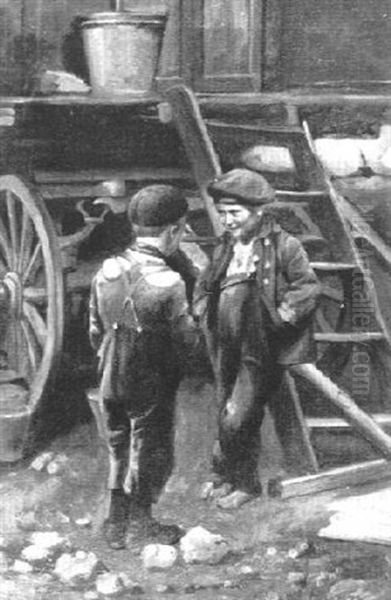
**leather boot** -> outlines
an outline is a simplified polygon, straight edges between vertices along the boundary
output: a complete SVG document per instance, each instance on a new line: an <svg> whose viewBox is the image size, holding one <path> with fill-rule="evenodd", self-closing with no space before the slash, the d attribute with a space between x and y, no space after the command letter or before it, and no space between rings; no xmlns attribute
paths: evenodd
<svg viewBox="0 0 391 600"><path fill-rule="evenodd" d="M126 518L125 495L122 490L111 490L110 495L108 517L104 524L104 536L109 546L114 549L121 549L126 547Z"/></svg>
<svg viewBox="0 0 391 600"><path fill-rule="evenodd" d="M140 542L151 542L169 545L176 544L184 534L183 530L175 524L164 524L160 523L152 517L152 507L148 505L139 504L135 502L130 502L128 510L128 534L127 539L129 544L136 544Z"/></svg>

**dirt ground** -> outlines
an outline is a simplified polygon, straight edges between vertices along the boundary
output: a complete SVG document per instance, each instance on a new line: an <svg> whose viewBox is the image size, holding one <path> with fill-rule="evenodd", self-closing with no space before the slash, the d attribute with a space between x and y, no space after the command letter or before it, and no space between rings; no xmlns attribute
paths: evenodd
<svg viewBox="0 0 391 600"><path fill-rule="evenodd" d="M57 437L44 451L52 450L55 456L66 455L66 460L57 473L38 472L28 467L32 460L15 465L3 465L0 469L0 537L13 540L15 559L27 530L38 529L55 530L69 537L74 548L94 552L108 570L126 573L144 589L139 598L152 599L167 596L176 600L183 598L232 600L317 600L389 600L391 596L391 548L382 545L329 541L316 536L319 528L327 524L330 515L329 504L333 499L350 494L362 493L377 486L341 490L286 500L262 496L233 512L224 511L199 498L200 487L207 478L215 427L215 410L212 385L203 379L189 378L183 382L178 395L176 451L176 469L154 514L162 520L174 521L186 529L201 525L210 531L225 536L232 548L231 554L219 565L187 565L180 561L168 571L147 571L142 564L139 546L119 551L109 550L100 536L105 507L105 482L107 471L106 450L98 437L94 420L79 423L66 435ZM0 600L20 599L35 600L75 600L94 597L93 584L71 590L43 572L24 575L7 572L0 575ZM91 526L84 527L76 524L76 519L90 518ZM274 466L279 465L281 457L274 457ZM138 596L127 592L126 598ZM269 447L269 460L273 456Z"/></svg>

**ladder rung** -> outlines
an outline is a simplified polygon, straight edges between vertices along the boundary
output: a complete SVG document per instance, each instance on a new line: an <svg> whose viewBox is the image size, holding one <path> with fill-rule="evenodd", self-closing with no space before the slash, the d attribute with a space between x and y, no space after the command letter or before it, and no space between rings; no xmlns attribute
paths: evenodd
<svg viewBox="0 0 391 600"><path fill-rule="evenodd" d="M315 341L320 342L326 342L349 343L360 343L380 341L386 339L384 334L381 332L363 332L341 333L335 333L315 333L314 336Z"/></svg>
<svg viewBox="0 0 391 600"><path fill-rule="evenodd" d="M351 428L350 424L342 418L332 417L306 417L305 420L308 427L313 430L339 430L337 429L345 430ZM370 415L375 421L378 425L383 426L391 426L391 414L380 413L378 414L372 414Z"/></svg>
<svg viewBox="0 0 391 600"><path fill-rule="evenodd" d="M286 198L291 198L297 200L302 200L306 201L312 198L322 198L328 195L328 192L325 190L305 190L301 191L289 190L276 190L275 194L277 198L283 197Z"/></svg>
<svg viewBox="0 0 391 600"><path fill-rule="evenodd" d="M322 262L311 262L311 265L314 270L322 272L339 272L350 271L358 267L353 263L344 263Z"/></svg>

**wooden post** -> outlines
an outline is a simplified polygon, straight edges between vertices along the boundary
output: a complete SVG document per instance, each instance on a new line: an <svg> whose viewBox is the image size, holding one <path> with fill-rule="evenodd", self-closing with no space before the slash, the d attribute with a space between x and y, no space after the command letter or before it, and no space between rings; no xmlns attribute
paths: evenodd
<svg viewBox="0 0 391 600"><path fill-rule="evenodd" d="M290 372L307 380L313 385L330 401L341 410L347 421L376 449L382 453L385 457L391 457L391 437L386 434L375 421L374 419L357 406L347 393L342 390L316 367L314 364L302 364L290 367Z"/></svg>
<svg viewBox="0 0 391 600"><path fill-rule="evenodd" d="M207 186L217 176L221 174L221 168L203 119L196 99L193 92L183 84L171 87L164 93L172 108L174 121L184 145L200 194L211 222L214 233L218 236L222 234L222 226L212 199L207 192Z"/></svg>
<svg viewBox="0 0 391 600"><path fill-rule="evenodd" d="M310 434L308 426L307 426L294 379L288 371L285 371L284 376L285 377L289 393L293 403L295 411L300 427L304 444L312 469L315 473L319 472L319 466L315 452L310 439Z"/></svg>

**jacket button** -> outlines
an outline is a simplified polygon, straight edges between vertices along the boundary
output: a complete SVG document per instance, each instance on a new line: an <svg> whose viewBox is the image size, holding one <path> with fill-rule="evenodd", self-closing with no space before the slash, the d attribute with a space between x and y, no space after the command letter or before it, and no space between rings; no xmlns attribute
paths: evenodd
<svg viewBox="0 0 391 600"><path fill-rule="evenodd" d="M269 238L265 238L264 242L264 246L268 246L270 245L270 241Z"/></svg>
<svg viewBox="0 0 391 600"><path fill-rule="evenodd" d="M266 261L264 265L265 270L266 269L268 269L272 266L271 265L270 261Z"/></svg>
<svg viewBox="0 0 391 600"><path fill-rule="evenodd" d="M269 284L269 280L268 278L264 278L263 281L264 285L268 285Z"/></svg>

